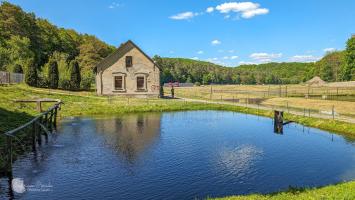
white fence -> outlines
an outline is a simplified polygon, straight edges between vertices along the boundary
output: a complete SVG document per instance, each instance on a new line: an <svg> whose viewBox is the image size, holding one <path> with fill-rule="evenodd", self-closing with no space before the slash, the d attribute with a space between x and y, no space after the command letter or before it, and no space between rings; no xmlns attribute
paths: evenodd
<svg viewBox="0 0 355 200"><path fill-rule="evenodd" d="M9 84L22 83L24 80L24 75L19 73L13 73L0 71L0 84Z"/></svg>

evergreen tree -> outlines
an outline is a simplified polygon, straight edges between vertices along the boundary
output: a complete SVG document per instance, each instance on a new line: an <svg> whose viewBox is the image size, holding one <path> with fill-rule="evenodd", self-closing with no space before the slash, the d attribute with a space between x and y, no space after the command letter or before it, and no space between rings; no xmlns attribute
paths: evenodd
<svg viewBox="0 0 355 200"><path fill-rule="evenodd" d="M58 69L58 65L56 61L52 59L50 59L49 64L48 77L49 85L48 83L49 88L56 89L58 88L59 74Z"/></svg>
<svg viewBox="0 0 355 200"><path fill-rule="evenodd" d="M37 70L35 65L31 64L27 67L27 69L25 75L25 82L30 86L36 87L37 86L38 78Z"/></svg>
<svg viewBox="0 0 355 200"><path fill-rule="evenodd" d="M72 90L79 90L80 88L81 77L79 65L77 61L76 60L72 60L69 65L70 77L70 86Z"/></svg>

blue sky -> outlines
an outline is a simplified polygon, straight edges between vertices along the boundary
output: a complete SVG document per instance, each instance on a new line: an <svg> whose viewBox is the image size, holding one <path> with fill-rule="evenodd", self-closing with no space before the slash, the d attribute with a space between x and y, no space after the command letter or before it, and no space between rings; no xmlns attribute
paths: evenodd
<svg viewBox="0 0 355 200"><path fill-rule="evenodd" d="M140 46L147 54L152 56L157 54L164 57L183 57L210 61L228 66L236 66L243 63L256 63L290 61L315 61L324 55L326 51L341 50L345 48L345 42L355 31L355 0L262 0L242 1L202 0L72 0L11 0L9 1L21 6L25 11L34 12L38 17L45 18L60 27L72 28L82 33L92 34L112 45L116 46L130 39Z"/></svg>

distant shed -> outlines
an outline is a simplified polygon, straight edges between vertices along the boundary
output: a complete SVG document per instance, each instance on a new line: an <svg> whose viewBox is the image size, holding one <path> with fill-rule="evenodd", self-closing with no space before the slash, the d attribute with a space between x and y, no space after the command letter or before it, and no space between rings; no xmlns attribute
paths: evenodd
<svg viewBox="0 0 355 200"><path fill-rule="evenodd" d="M309 84L307 85L312 85L321 86L327 83L320 78L321 77L316 76L314 77L305 83Z"/></svg>

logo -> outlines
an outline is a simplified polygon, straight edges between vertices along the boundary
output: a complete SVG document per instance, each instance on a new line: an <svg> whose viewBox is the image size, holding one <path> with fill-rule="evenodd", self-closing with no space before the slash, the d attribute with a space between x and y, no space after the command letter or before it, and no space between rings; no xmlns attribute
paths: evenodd
<svg viewBox="0 0 355 200"><path fill-rule="evenodd" d="M21 178L14 178L12 181L12 188L14 192L19 193L24 193L26 190L24 182L25 181Z"/></svg>

